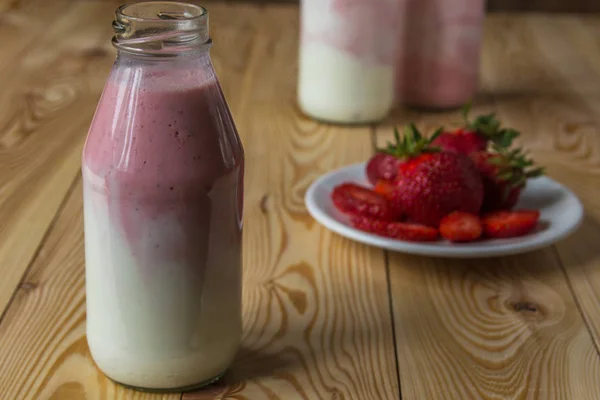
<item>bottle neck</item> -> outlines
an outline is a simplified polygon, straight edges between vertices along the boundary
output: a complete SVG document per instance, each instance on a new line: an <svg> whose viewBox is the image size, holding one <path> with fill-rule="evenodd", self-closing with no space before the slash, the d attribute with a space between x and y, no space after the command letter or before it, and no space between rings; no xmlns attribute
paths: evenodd
<svg viewBox="0 0 600 400"><path fill-rule="evenodd" d="M151 1L121 6L116 10L113 24L114 36L112 42L120 54L126 53L141 56L158 57L163 58L184 56L201 52L206 52L212 44L209 34L208 25L208 11L202 7L185 3L161 1Z"/></svg>

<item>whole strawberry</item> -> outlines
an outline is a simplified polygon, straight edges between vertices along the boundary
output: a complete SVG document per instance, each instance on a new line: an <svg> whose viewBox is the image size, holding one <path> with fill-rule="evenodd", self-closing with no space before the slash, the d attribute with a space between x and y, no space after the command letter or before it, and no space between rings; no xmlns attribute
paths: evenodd
<svg viewBox="0 0 600 400"><path fill-rule="evenodd" d="M473 152L485 150L487 147L488 140L486 138L475 131L463 128L460 128L453 131L444 131L432 144L439 147L444 151L449 152L454 152L467 155Z"/></svg>
<svg viewBox="0 0 600 400"><path fill-rule="evenodd" d="M401 202L403 211L410 221L430 226L437 227L443 217L454 211L462 211L474 214L479 213L483 199L483 187L480 175L474 163L466 156L452 152L440 152L439 148L430 144L441 131L436 132L431 138L425 138L413 124L407 126L403 138L396 132L396 146L388 146L388 150L396 156L404 160L398 167L398 174L394 183L398 187L397 194Z"/></svg>
<svg viewBox="0 0 600 400"><path fill-rule="evenodd" d="M484 190L484 199L482 207L482 211L487 212L498 210L510 210L515 206L519 199L521 193L526 185L527 179L543 175L544 171L543 167L535 167L533 160L529 159L520 148L511 150L495 145L492 152L483 151L473 153L469 156L474 162L481 173Z"/></svg>
<svg viewBox="0 0 600 400"><path fill-rule="evenodd" d="M439 147L445 151L458 153L468 155L474 152L483 151L487 149L489 142L504 147L510 146L514 138L519 137L519 132L513 129L501 128L501 124L494 114L482 115L470 121L468 117L471 105L470 103L463 106L462 113L464 122L464 126L453 131L445 131L436 138L432 144Z"/></svg>
<svg viewBox="0 0 600 400"><path fill-rule="evenodd" d="M366 174L368 179L372 185L376 185L380 180L391 181L397 176L397 168L400 160L388 154L381 152L377 152L368 162L366 168Z"/></svg>

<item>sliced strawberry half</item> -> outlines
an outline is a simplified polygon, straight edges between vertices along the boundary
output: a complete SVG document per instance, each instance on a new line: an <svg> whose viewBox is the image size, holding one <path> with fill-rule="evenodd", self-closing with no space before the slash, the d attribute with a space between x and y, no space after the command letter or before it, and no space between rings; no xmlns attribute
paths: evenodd
<svg viewBox="0 0 600 400"><path fill-rule="evenodd" d="M519 210L517 211L498 211L486 214L482 219L485 236L492 238L507 238L523 236L531 232L536 227L539 220L540 214L538 210Z"/></svg>
<svg viewBox="0 0 600 400"><path fill-rule="evenodd" d="M479 216L464 212L456 211L443 218L440 223L439 229L441 236L453 242L469 242L477 240L481 237L483 229L482 222Z"/></svg>
<svg viewBox="0 0 600 400"><path fill-rule="evenodd" d="M334 188L331 196L334 204L340 211L355 216L366 216L384 220L393 220L396 216L388 200L384 195L367 188L351 183L345 183Z"/></svg>
<svg viewBox="0 0 600 400"><path fill-rule="evenodd" d="M366 217L354 217L351 222L354 227L363 231L391 238L409 241L422 242L435 241L438 237L438 233L437 229L419 224L399 222L394 222L384 221Z"/></svg>

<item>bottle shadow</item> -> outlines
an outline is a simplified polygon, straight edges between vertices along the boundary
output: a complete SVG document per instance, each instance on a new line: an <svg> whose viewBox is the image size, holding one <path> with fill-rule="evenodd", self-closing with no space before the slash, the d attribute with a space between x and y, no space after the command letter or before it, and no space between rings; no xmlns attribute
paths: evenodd
<svg viewBox="0 0 600 400"><path fill-rule="evenodd" d="M268 353L263 350L257 350L246 347L242 344L231 367L220 380L202 389L185 394L184 400L211 400L217 398L226 398L243 390L247 382L267 376L276 376L278 371L288 370L293 362L290 358L286 358L283 353Z"/></svg>

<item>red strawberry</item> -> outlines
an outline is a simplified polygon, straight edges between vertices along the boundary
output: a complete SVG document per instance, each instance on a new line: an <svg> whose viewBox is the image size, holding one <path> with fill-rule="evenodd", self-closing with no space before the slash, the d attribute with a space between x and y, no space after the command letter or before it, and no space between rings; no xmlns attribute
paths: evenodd
<svg viewBox="0 0 600 400"><path fill-rule="evenodd" d="M506 238L522 236L531 232L536 226L538 222L540 214L538 210L519 210L517 211L498 211L487 214L482 218L483 224L484 232L487 237L494 238Z"/></svg>
<svg viewBox="0 0 600 400"><path fill-rule="evenodd" d="M527 158L525 154L520 149L508 150L499 146L494 146L494 152L479 152L473 153L469 156L475 163L481 174L484 187L484 199L482 207L482 211L509 210L515 206L526 183L527 179L534 177L541 176L544 172L543 168L538 167L534 167L533 160Z"/></svg>
<svg viewBox="0 0 600 400"><path fill-rule="evenodd" d="M367 176L371 184L375 185L380 180L392 181L396 177L398 164L401 163L399 159L389 154L379 152L372 157L367 164L366 171Z"/></svg>
<svg viewBox="0 0 600 400"><path fill-rule="evenodd" d="M334 205L341 211L351 215L372 217L384 220L393 220L395 216L387 198L383 195L361 186L350 183L346 183L335 187L331 195Z"/></svg>
<svg viewBox="0 0 600 400"><path fill-rule="evenodd" d="M438 148L431 146L431 142L439 132L429 139L423 137L413 124L406 127L403 139L396 131L396 146L388 146L388 151L392 151L397 156L406 160L398 166L398 174L395 183L398 187L397 193L403 209L409 220L416 223L437 227L442 218L453 211L461 211L478 214L483 200L483 187L479 173L473 162L467 157L461 154L446 152L439 152Z"/></svg>
<svg viewBox="0 0 600 400"><path fill-rule="evenodd" d="M438 237L438 231L434 228L422 225L410 223L383 221L366 217L354 217L351 222L355 228L382 236L409 241L435 241Z"/></svg>
<svg viewBox="0 0 600 400"><path fill-rule="evenodd" d="M400 167L399 177L397 181L402 205L409 219L415 222L438 227L440 221L444 216L453 211L461 211L478 214L483 200L483 187L479 173L471 161L462 155L451 153L436 153L422 155L411 158Z"/></svg>
<svg viewBox="0 0 600 400"><path fill-rule="evenodd" d="M444 132L432 142L433 145L438 146L444 151L455 152L468 155L474 152L486 150L489 141L504 148L510 146L514 138L519 137L519 132L513 129L500 128L500 123L496 118L494 114L483 115L476 117L472 122L468 118L468 114L470 110L470 103L464 106L462 112L464 123L464 127L451 132Z"/></svg>
<svg viewBox="0 0 600 400"><path fill-rule="evenodd" d="M456 211L442 218L439 228L441 236L453 242L468 242L476 240L481 236L483 229L481 220L479 216L468 213Z"/></svg>

